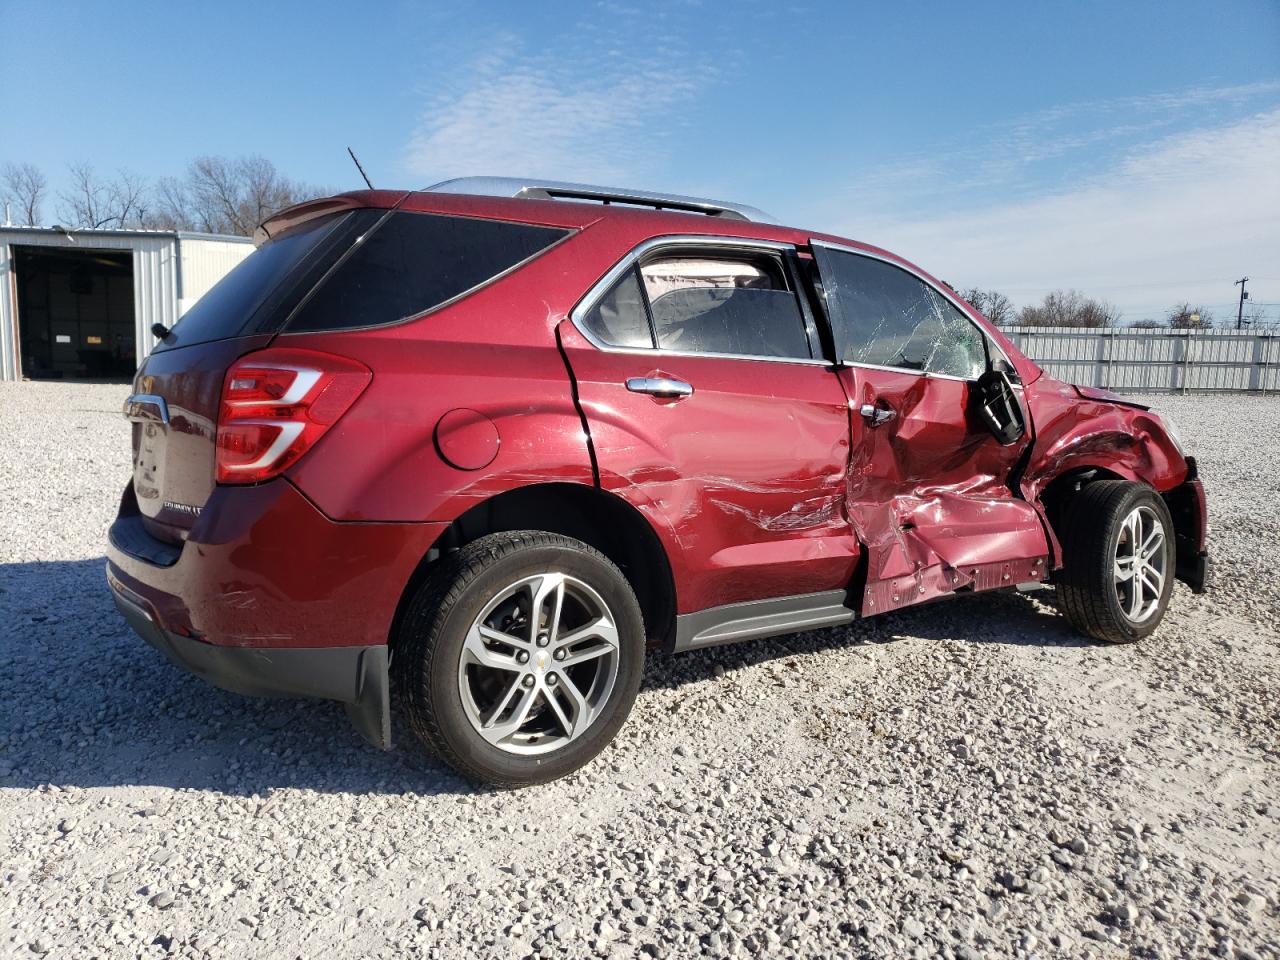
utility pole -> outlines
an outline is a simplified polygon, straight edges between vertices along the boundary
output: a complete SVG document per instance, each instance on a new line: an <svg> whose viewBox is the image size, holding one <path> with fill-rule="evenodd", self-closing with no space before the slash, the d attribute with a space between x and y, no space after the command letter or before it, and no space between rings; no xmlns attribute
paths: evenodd
<svg viewBox="0 0 1280 960"><path fill-rule="evenodd" d="M1246 276L1232 284L1241 286L1238 310L1237 323L1236 330L1241 330L1243 325L1243 303L1248 297L1245 286L1249 278Z"/></svg>

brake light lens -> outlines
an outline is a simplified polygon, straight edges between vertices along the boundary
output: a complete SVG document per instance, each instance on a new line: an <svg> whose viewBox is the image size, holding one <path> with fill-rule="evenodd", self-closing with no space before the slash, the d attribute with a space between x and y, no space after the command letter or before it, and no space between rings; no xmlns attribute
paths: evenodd
<svg viewBox="0 0 1280 960"><path fill-rule="evenodd" d="M372 380L372 372L356 360L311 350L286 348L269 349L242 357L225 373L216 437L216 479L218 483L245 484L260 482L279 475L307 452L348 410Z"/></svg>

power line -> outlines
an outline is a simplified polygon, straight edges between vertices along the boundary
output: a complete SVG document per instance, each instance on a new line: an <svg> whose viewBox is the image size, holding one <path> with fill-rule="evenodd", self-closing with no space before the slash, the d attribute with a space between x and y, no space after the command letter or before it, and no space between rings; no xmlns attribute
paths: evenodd
<svg viewBox="0 0 1280 960"><path fill-rule="evenodd" d="M1230 277L1218 277L1187 280L1165 281L1131 284L1110 284L1106 285L1088 284L1088 290L1115 290L1138 289L1165 287L1182 287L1192 285L1230 282ZM1027 286L1029 287L1001 287L1000 290L1012 293L1019 293L1034 292L1045 288Z"/></svg>
<svg viewBox="0 0 1280 960"><path fill-rule="evenodd" d="M1193 304L1193 306L1201 306L1207 309L1225 309L1238 306L1235 300L1225 303L1207 303ZM1251 298L1246 298L1248 303L1253 306L1266 307L1273 307L1280 306L1280 303L1274 302L1266 302L1256 301Z"/></svg>

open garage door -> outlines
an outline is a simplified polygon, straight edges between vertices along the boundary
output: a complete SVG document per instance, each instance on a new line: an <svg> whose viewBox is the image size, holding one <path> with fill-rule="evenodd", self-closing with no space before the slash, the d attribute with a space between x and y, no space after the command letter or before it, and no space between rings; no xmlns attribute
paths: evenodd
<svg viewBox="0 0 1280 960"><path fill-rule="evenodd" d="M69 250L30 246L12 247L16 283L21 375L32 379L131 379L137 367L132 253L107 250Z"/></svg>

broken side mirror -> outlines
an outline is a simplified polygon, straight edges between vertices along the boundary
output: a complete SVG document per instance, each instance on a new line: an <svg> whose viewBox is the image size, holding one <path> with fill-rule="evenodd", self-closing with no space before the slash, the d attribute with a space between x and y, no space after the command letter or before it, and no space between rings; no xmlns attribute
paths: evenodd
<svg viewBox="0 0 1280 960"><path fill-rule="evenodd" d="M975 387L980 417L1001 445L1007 446L1016 443L1025 434L1025 424L1021 407L1018 401L1008 374L998 369L990 369L976 380Z"/></svg>

